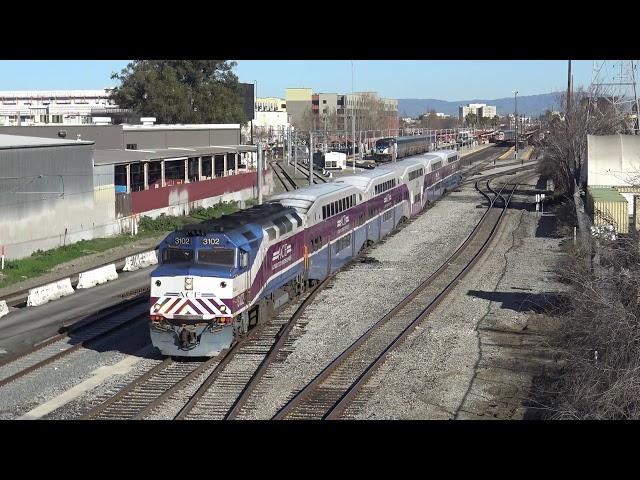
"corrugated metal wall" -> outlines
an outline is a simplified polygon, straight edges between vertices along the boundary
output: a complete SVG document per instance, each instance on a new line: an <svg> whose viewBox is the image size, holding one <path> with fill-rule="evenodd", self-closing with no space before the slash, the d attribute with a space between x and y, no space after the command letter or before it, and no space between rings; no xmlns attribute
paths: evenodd
<svg viewBox="0 0 640 480"><path fill-rule="evenodd" d="M103 234L109 230L109 211L114 211L113 202L109 208L107 194L108 187L102 184L98 203L94 186L94 175L92 157L92 145L73 145L56 147L5 149L0 150L0 245L5 245L8 258L21 258L38 249L46 249Z"/></svg>
<svg viewBox="0 0 640 480"><path fill-rule="evenodd" d="M628 204L626 200L620 201L594 200L593 196L589 193L587 205L593 219L593 224L597 226L601 226L610 224L608 216L615 222L616 230L619 233L625 234L629 233L629 221Z"/></svg>

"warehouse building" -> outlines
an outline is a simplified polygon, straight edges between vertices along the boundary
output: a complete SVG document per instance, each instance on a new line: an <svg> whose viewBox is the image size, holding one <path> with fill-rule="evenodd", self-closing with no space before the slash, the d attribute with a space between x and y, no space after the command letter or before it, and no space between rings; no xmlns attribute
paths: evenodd
<svg viewBox="0 0 640 480"><path fill-rule="evenodd" d="M176 215L188 214L193 208L210 206L221 201L245 200L257 197L256 147L252 145L239 145L240 125L135 125L28 127L0 127L0 137L4 138L5 150L14 150L0 161L1 196L0 239L8 258L21 258L38 249L47 249L81 240L128 232L141 216ZM269 195L273 188L272 174L265 164L263 195ZM58 196L74 204L72 209L59 203ZM28 160L22 170L16 157ZM25 133L25 135L6 135L7 131ZM8 227L19 218L19 228ZM82 159L78 154L80 145L84 147ZM42 212L34 210L39 202ZM46 221L48 217L56 218L54 222ZM68 155L61 148L75 153ZM23 198L29 200L22 207ZM80 213L75 212L80 204Z"/></svg>
<svg viewBox="0 0 640 480"><path fill-rule="evenodd" d="M101 169L94 171L92 158L93 152L93 142L20 136L0 135L0 246L5 246L5 255L9 258L21 258L39 249L44 250L90 238L113 235L116 231L113 183Z"/></svg>
<svg viewBox="0 0 640 480"><path fill-rule="evenodd" d="M115 193L116 219L126 219L133 215L143 215L155 218L161 214L174 215L187 215L193 208L210 206L221 201L237 201L246 200L257 197L257 179L254 166L249 160L256 150L254 146L248 145L234 146L131 150L126 151L102 149L94 151L94 162L96 170L101 168L106 176L111 176ZM265 175L265 187L263 194L271 194L273 184L271 173L267 171Z"/></svg>

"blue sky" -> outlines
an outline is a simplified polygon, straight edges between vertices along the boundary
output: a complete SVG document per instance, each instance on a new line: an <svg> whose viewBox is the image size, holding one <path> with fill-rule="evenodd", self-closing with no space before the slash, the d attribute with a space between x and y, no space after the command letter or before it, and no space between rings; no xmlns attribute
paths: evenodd
<svg viewBox="0 0 640 480"><path fill-rule="evenodd" d="M562 90L566 88L567 62L555 60L491 61L422 61L389 61L355 60L354 65L354 91L376 91L383 96L394 98L433 98L450 101L478 98L491 99L511 96L511 92L517 89L521 96ZM127 60L80 60L14 61L0 60L0 90L97 89L116 84L110 78L112 72L118 71L127 65ZM347 93L351 91L351 62L347 60L323 61L239 60L236 72L242 82L258 81L258 96L284 96L286 87L309 87L318 92ZM582 60L572 62L575 88L590 84L592 61Z"/></svg>

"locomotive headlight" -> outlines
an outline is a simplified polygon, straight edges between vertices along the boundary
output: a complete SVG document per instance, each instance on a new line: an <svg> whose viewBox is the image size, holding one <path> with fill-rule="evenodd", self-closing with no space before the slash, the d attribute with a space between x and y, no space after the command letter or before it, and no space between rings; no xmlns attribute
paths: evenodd
<svg viewBox="0 0 640 480"><path fill-rule="evenodd" d="M222 305L221 307L220 305L220 311L224 313L224 311L225 313L227 309L226 305Z"/></svg>
<svg viewBox="0 0 640 480"><path fill-rule="evenodd" d="M158 279L155 283L156 286L161 286L161 281L159 280Z"/></svg>
<svg viewBox="0 0 640 480"><path fill-rule="evenodd" d="M191 277L186 277L184 287L185 285L185 290L193 290L193 278Z"/></svg>
<svg viewBox="0 0 640 480"><path fill-rule="evenodd" d="M227 284L225 281L222 281L220 284L221 287L224 288L228 285Z"/></svg>

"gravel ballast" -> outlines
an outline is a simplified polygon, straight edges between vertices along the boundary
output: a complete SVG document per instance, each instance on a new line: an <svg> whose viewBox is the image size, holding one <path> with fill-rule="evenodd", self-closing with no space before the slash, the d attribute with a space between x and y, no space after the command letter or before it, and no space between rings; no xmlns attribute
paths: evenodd
<svg viewBox="0 0 640 480"><path fill-rule="evenodd" d="M366 256L364 262L358 262L336 275L332 286L319 293L312 305L308 307L301 320L305 324L305 333L294 342L291 353L285 361L272 370L272 377L267 379L268 388L260 388L260 400L255 408L239 418L263 419L271 418L286 402L294 394L317 374L332 360L440 266L445 259L464 241L484 212L485 208L477 208L483 199L471 186L465 186L461 191L449 193L421 216L401 230L376 246Z"/></svg>
<svg viewBox="0 0 640 480"><path fill-rule="evenodd" d="M540 359L540 338L523 335L527 329L536 330L536 320L524 301L539 301L541 294L564 289L554 280L551 267L559 255L559 239L535 235L541 218L534 212L515 210L508 214L490 249L471 272L409 337L405 342L389 355L387 360L371 378L356 400L345 413L344 418L367 419L440 419L463 418L523 418L532 375L531 363ZM500 340L493 332L500 329Z"/></svg>

